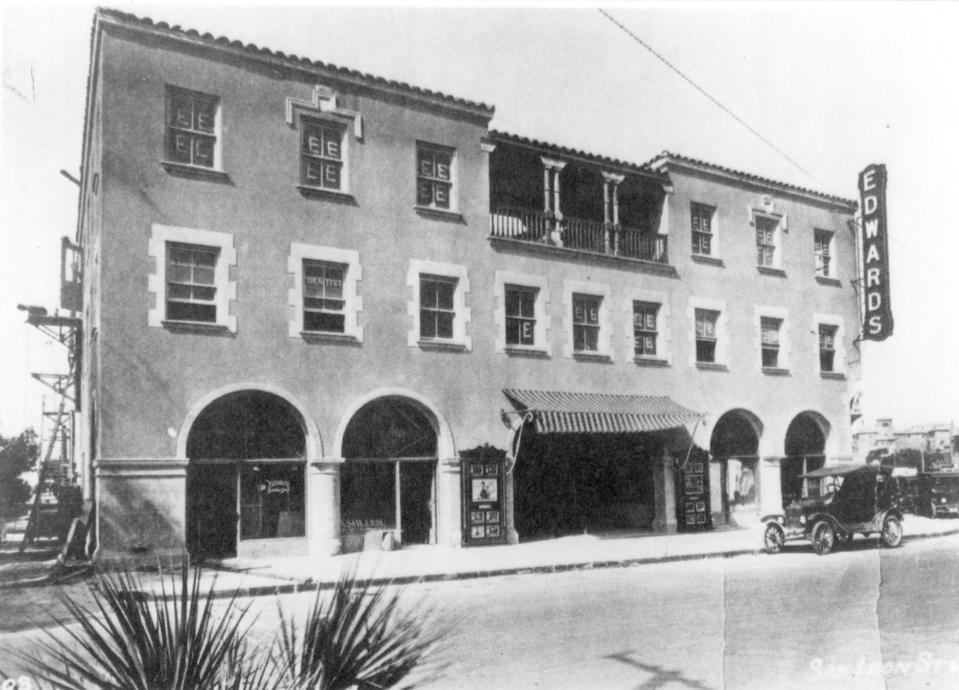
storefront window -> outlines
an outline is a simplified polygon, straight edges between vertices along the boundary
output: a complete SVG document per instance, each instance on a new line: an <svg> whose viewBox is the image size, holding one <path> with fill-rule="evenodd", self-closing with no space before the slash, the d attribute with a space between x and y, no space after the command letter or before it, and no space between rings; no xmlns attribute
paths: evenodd
<svg viewBox="0 0 959 690"><path fill-rule="evenodd" d="M727 460L726 471L727 502L731 512L744 512L757 510L757 497L756 482L757 462L756 458L731 458Z"/></svg>
<svg viewBox="0 0 959 690"><path fill-rule="evenodd" d="M362 532L375 529L396 529L395 491L396 467L393 462L352 462L344 465L341 477L341 491L343 498L342 512L345 532Z"/></svg>
<svg viewBox="0 0 959 690"><path fill-rule="evenodd" d="M261 539L305 536L304 505L304 465L300 463L244 463L241 468L240 481L241 511L241 539Z"/></svg>

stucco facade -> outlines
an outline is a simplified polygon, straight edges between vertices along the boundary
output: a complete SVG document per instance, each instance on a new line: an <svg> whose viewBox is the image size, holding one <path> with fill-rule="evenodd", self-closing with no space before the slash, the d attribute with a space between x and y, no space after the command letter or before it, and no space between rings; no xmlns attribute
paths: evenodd
<svg viewBox="0 0 959 690"><path fill-rule="evenodd" d="M364 481L395 490L396 519L422 522L421 543L463 545L462 452L486 444L506 449L516 417L504 388L662 396L704 415L703 422L662 433L641 459L650 467L653 528L677 527L677 470L692 440L707 451L719 419L731 411L756 433L755 464L763 509L772 512L782 501L780 470L791 423L801 416L820 429L825 460L849 454L849 387L858 377L855 242L847 225L855 206L847 201L667 154L639 167L488 132L492 108L325 65L249 48L101 10L94 25L78 239L85 256L84 356L78 457L84 463L87 492L97 501L97 537L102 557L178 554L197 538L186 523L202 508L204 480L190 480L192 466L209 462L209 476L231 472L239 515L235 553L245 557L289 553L333 554L346 547L347 505ZM520 145L560 167L571 160L615 182L632 176L660 201L647 233L668 238L668 257L628 258L491 235L491 159ZM269 408L295 422L303 438L273 458L247 444L247 455L211 452L229 414L216 411L225 400L252 412ZM352 461L385 460L383 445L369 450L353 423L369 413L372 420L423 419L431 429L422 451L393 453L395 477L343 473ZM206 288L212 319L169 318L176 249L199 247L215 259ZM272 464L296 476L257 483L291 493L272 539L246 539L245 473ZM199 164L170 161L171 102L185 93L198 110L211 97L210 152ZM319 334L304 326L305 266L333 267L342 326ZM337 135L335 191L304 183L306 126L327 126ZM535 297L535 347L509 347L505 290L525 285ZM636 357L635 302L656 303L656 357ZM598 300L597 347L576 348L576 299L585 294ZM778 219L776 265L757 269L756 215ZM691 203L714 208L710 256L695 255L690 227ZM697 362L696 309L717 313L714 362ZM439 185L450 194L423 204L423 152L435 152ZM780 324L777 366L763 368L761 318ZM503 538L516 541L513 475L503 478ZM830 233L830 276L816 278L814 231ZM835 328L835 362L821 370L819 324ZM729 518L716 504L726 471L713 463L713 522ZM448 333L440 315L432 333L423 321L444 310L452 314ZM403 491L429 502L428 514L404 502ZM431 312L423 307L429 289L439 294ZM564 206L559 176L556 183L556 212ZM204 259L190 255L195 277Z"/></svg>

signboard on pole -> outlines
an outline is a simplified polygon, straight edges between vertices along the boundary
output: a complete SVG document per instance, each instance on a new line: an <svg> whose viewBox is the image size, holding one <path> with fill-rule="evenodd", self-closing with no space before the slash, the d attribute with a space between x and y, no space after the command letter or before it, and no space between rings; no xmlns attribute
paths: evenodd
<svg viewBox="0 0 959 690"><path fill-rule="evenodd" d="M864 310L863 311L862 339L881 341L893 334L893 322L890 300L886 198L886 185L887 177L885 164L873 164L866 167L859 175L859 187L861 204L862 272Z"/></svg>

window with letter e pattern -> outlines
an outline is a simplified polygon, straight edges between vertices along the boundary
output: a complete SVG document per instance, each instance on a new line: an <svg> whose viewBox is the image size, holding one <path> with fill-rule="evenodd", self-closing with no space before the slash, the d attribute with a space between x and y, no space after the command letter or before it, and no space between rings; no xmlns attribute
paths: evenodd
<svg viewBox="0 0 959 690"><path fill-rule="evenodd" d="M311 332L345 333L345 308L344 285L347 266L340 264L304 259L303 264L303 331Z"/></svg>
<svg viewBox="0 0 959 690"><path fill-rule="evenodd" d="M710 206L693 202L691 206L692 253L698 255L711 256L713 252L714 237L713 232L715 208Z"/></svg>
<svg viewBox="0 0 959 690"><path fill-rule="evenodd" d="M506 346L536 346L535 337L536 324L535 311L537 289L533 288L511 285L506 285L505 293Z"/></svg>
<svg viewBox="0 0 959 690"><path fill-rule="evenodd" d="M719 311L696 308L695 313L695 346L696 362L703 363L716 363L717 335L717 325L719 317Z"/></svg>
<svg viewBox="0 0 959 690"><path fill-rule="evenodd" d="M573 294L572 298L573 308L573 352L598 352L599 348L600 320L600 309L602 302L602 297L594 295Z"/></svg>
<svg viewBox="0 0 959 690"><path fill-rule="evenodd" d="M777 260L776 251L778 223L776 220L762 216L757 216L755 220L757 251L757 265L763 267L775 267Z"/></svg>
<svg viewBox="0 0 959 690"><path fill-rule="evenodd" d="M215 276L219 249L214 247L172 242L166 244L166 301L165 318L170 321L217 323L216 285Z"/></svg>
<svg viewBox="0 0 959 690"><path fill-rule="evenodd" d="M417 183L416 194L416 205L422 207L443 210L450 210L454 209L453 198L453 176L454 150L440 146L418 142L416 146Z"/></svg>
<svg viewBox="0 0 959 690"><path fill-rule="evenodd" d="M832 245L833 233L825 230L814 230L814 239L815 271L816 276L825 278L832 277L834 270L832 264Z"/></svg>
<svg viewBox="0 0 959 690"><path fill-rule="evenodd" d="M780 333L782 322L779 318L761 317L760 321L761 337L761 363L763 368L776 368L780 367Z"/></svg>
<svg viewBox="0 0 959 690"><path fill-rule="evenodd" d="M633 301L634 355L641 357L653 357L657 355L657 321L660 305L656 303L640 301Z"/></svg>
<svg viewBox="0 0 959 690"><path fill-rule="evenodd" d="M167 87L167 114L166 157L170 162L207 168L217 168L217 123L218 99L214 96L175 87Z"/></svg>
<svg viewBox="0 0 959 690"><path fill-rule="evenodd" d="M436 339L444 339L448 340L454 338L454 324L455 316L454 295L457 283L456 279L441 276L423 275L420 279L420 337L427 340Z"/></svg>
<svg viewBox="0 0 959 690"><path fill-rule="evenodd" d="M333 191L344 191L344 157L343 142L345 129L334 124L303 118L302 122L301 163L301 182L304 186Z"/></svg>
<svg viewBox="0 0 959 690"><path fill-rule="evenodd" d="M834 325L820 324L818 328L819 354L819 368L822 373L834 373L837 371L836 354L836 340L838 327Z"/></svg>

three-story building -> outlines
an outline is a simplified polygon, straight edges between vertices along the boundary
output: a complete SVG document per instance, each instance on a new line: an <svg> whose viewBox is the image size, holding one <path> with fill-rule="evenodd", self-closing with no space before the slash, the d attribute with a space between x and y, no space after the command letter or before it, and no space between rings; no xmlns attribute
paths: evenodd
<svg viewBox="0 0 959 690"><path fill-rule="evenodd" d="M96 533L101 556L214 555L331 554L389 542L457 546L587 530L701 529L728 522L748 524L802 490L801 472L849 450L848 391L858 374L854 235L849 228L854 202L667 153L642 166L490 130L492 107L306 59L101 9L94 19L77 238L84 251L84 327L79 448L87 495L97 503Z"/></svg>

